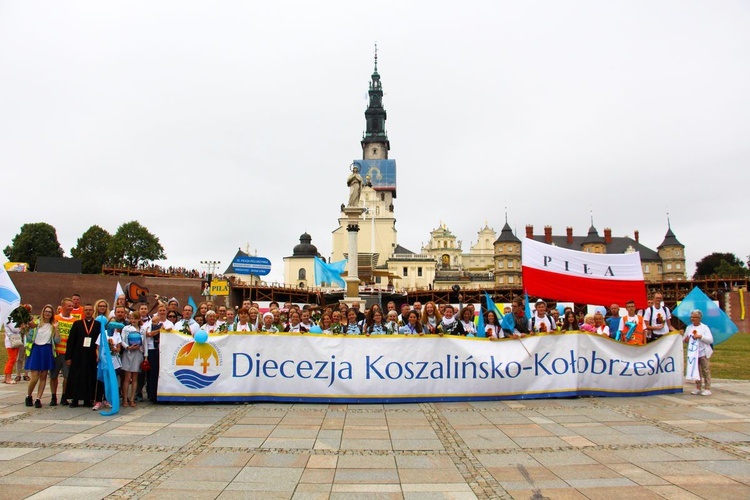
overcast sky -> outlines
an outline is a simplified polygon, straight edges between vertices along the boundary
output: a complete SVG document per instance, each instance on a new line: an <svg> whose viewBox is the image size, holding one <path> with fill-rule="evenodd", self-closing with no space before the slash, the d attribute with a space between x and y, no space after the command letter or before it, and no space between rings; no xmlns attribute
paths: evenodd
<svg viewBox="0 0 750 500"><path fill-rule="evenodd" d="M5 247L25 222L52 223L67 256L84 230L97 223L113 234L121 223L137 219L160 238L171 265L200 268L200 260L220 260L225 268L240 246L272 260L271 281L283 279L283 261L306 230L323 256L329 256L340 205L349 196L345 181L351 161L360 157L368 83L373 67L373 44L377 42L392 158L398 162L398 197L395 202L399 243L416 252L442 219L463 241L466 252L485 221L499 232L507 205L509 223L523 236L525 224L533 224L538 234L547 223L560 235L569 224L578 235L587 233L591 211L600 234L609 226L618 237L640 230L641 242L655 250L665 235L669 211L673 230L686 249L690 276L697 260L714 251L734 252L744 260L750 251L746 232L750 147L750 3L744 1L548 1L477 2L395 1L361 2L25 1L0 1L0 163L4 187L0 247Z"/></svg>

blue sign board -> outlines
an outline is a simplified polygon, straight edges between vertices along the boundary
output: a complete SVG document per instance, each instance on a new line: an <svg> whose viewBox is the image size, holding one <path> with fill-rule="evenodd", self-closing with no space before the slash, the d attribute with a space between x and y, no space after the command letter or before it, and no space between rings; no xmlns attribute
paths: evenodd
<svg viewBox="0 0 750 500"><path fill-rule="evenodd" d="M236 274L250 274L260 276L264 276L269 274L271 270L271 261L264 257L245 256L240 256L235 258L231 264Z"/></svg>

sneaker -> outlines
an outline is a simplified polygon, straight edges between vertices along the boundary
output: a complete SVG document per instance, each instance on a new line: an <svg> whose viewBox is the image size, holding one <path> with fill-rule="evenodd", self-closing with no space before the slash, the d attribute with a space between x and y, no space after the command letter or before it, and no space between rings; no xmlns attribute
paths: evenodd
<svg viewBox="0 0 750 500"><path fill-rule="evenodd" d="M67 398L63 397L61 400L60 404L64 406L68 406L70 404Z"/></svg>
<svg viewBox="0 0 750 500"><path fill-rule="evenodd" d="M103 401L102 404L103 407L109 409L113 408L112 407L110 403L106 401Z"/></svg>
<svg viewBox="0 0 750 500"><path fill-rule="evenodd" d="M93 411L98 411L102 409L104 403L98 402L93 406Z"/></svg>
<svg viewBox="0 0 750 500"><path fill-rule="evenodd" d="M699 395L701 394L701 390L700 389L696 389L692 391L689 393L692 395Z"/></svg>
<svg viewBox="0 0 750 500"><path fill-rule="evenodd" d="M58 402L56 394L51 396L51 400L49 406L57 406L58 404Z"/></svg>
<svg viewBox="0 0 750 500"><path fill-rule="evenodd" d="M31 397L30 395L25 398L25 406L30 407L34 406L33 405L33 401L32 396Z"/></svg>
<svg viewBox="0 0 750 500"><path fill-rule="evenodd" d="M34 407L37 408L42 408L42 405L40 400L38 399L36 399L34 403Z"/></svg>
<svg viewBox="0 0 750 500"><path fill-rule="evenodd" d="M712 392L709 390L707 389L701 392L702 397L703 396L708 396L712 395Z"/></svg>

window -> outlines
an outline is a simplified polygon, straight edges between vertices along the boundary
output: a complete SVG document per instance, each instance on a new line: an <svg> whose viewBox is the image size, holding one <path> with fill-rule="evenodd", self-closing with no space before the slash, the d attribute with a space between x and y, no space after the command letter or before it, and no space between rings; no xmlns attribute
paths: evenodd
<svg viewBox="0 0 750 500"><path fill-rule="evenodd" d="M408 267L403 267L402 272L402 276L404 277L408 277Z"/></svg>
<svg viewBox="0 0 750 500"><path fill-rule="evenodd" d="M306 278L306 269L302 268L300 268L298 274L298 279L301 280L305 280Z"/></svg>
<svg viewBox="0 0 750 500"><path fill-rule="evenodd" d="M677 270L681 269L681 264L679 263L676 264L676 269L679 269Z"/></svg>
<svg viewBox="0 0 750 500"><path fill-rule="evenodd" d="M644 267L644 271L645 273L649 273L651 272L650 269L650 265L648 264L647 263Z"/></svg>
<svg viewBox="0 0 750 500"><path fill-rule="evenodd" d="M510 269L514 268L514 261L510 260L508 262L508 269Z"/></svg>
<svg viewBox="0 0 750 500"><path fill-rule="evenodd" d="M661 264L660 263L657 267L657 272L659 273L663 273L663 268Z"/></svg>
<svg viewBox="0 0 750 500"><path fill-rule="evenodd" d="M498 279L498 283L503 283L504 281L504 277L500 276Z"/></svg>
<svg viewBox="0 0 750 500"><path fill-rule="evenodd" d="M417 270L417 275L418 277L422 277L423 273L423 269L422 267L418 267Z"/></svg>
<svg viewBox="0 0 750 500"><path fill-rule="evenodd" d="M513 276L509 276L508 278L508 282L509 284L513 284L514 282L514 278Z"/></svg>
<svg viewBox="0 0 750 500"><path fill-rule="evenodd" d="M504 261L500 260L499 262L498 260L497 268L499 269L503 269L504 267Z"/></svg>
<svg viewBox="0 0 750 500"><path fill-rule="evenodd" d="M668 271L672 270L672 264L670 263L667 264L667 269Z"/></svg>
<svg viewBox="0 0 750 500"><path fill-rule="evenodd" d="M675 250L675 256L679 257L680 255L680 250Z"/></svg>
<svg viewBox="0 0 750 500"><path fill-rule="evenodd" d="M385 201L385 193L383 192L381 192L381 201Z"/></svg>

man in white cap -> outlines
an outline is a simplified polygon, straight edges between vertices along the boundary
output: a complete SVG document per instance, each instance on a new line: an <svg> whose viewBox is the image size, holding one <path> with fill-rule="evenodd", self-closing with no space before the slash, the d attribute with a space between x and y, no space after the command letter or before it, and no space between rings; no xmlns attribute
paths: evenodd
<svg viewBox="0 0 750 500"><path fill-rule="evenodd" d="M535 304L535 311L529 321L529 331L536 333L544 333L556 331L556 324L553 318L547 314L547 306L545 301L541 299L538 299Z"/></svg>

